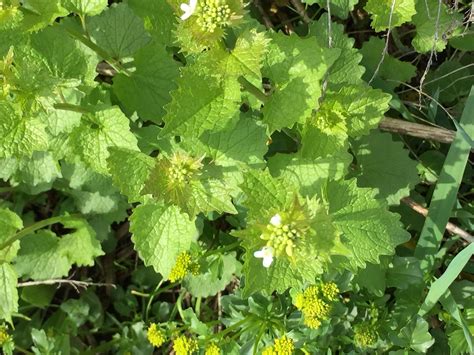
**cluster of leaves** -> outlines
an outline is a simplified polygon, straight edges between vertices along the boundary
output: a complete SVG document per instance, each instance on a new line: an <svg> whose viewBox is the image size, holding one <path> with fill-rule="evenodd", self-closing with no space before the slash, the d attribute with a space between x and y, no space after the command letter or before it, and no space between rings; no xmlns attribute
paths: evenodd
<svg viewBox="0 0 474 355"><path fill-rule="evenodd" d="M426 321L427 308L420 307L437 268L425 266L425 255L415 254L409 231L418 237L421 223L398 202L411 193L421 201L429 201L444 156L442 150L423 142L404 142L412 151L412 158L401 140L376 130L387 111L413 121L418 116L449 127L451 114L441 104L462 110L469 88L465 79L472 76L471 31L463 26L463 5L455 9L435 0L352 1L306 1L307 9L315 18L305 25L298 19L288 33L265 29L248 6L239 0L200 0L190 17L182 20L181 0L130 0L109 5L106 0L7 0L0 3L0 179L0 277L0 345L6 353L30 348L35 353L152 353L155 347L178 353L271 353L337 351L347 352L406 351L426 352L436 341L456 354L472 349L473 304L460 301L473 287L467 280L453 284L446 312L437 309L429 314L446 325L446 334ZM450 59L425 75L415 66L392 55L385 41L374 34L383 31L391 33L399 50L424 59L442 51L456 49ZM374 35L357 48L342 24L356 11L366 11ZM403 97L411 80L425 85L422 92L431 99L426 110ZM468 230L472 201L459 199L459 219ZM459 246L454 238L436 254L434 264L443 266L451 248ZM407 39L405 26L414 26L416 34ZM266 252L264 263L254 255Z"/></svg>

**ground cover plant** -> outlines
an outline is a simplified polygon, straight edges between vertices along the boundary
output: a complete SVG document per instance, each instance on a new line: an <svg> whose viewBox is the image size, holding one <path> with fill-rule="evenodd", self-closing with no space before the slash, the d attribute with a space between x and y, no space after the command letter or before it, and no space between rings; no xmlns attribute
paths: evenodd
<svg viewBox="0 0 474 355"><path fill-rule="evenodd" d="M469 1L403 0L289 0L244 2L240 0L127 0L0 0L0 346L5 354L320 354L390 353L468 354L473 352L474 319L473 236L473 173L470 158L474 134L474 59L473 4Z"/></svg>

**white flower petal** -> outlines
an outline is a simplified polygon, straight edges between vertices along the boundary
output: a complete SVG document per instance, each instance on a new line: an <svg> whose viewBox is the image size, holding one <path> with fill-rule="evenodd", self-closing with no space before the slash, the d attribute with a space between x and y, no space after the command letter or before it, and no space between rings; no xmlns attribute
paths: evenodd
<svg viewBox="0 0 474 355"><path fill-rule="evenodd" d="M197 5L197 0L190 0L190 2L189 4L183 3L180 5L180 9L185 12L184 13L181 17L180 17L183 21L189 18L195 12Z"/></svg>
<svg viewBox="0 0 474 355"><path fill-rule="evenodd" d="M277 226L277 227L281 225L281 216L278 214L274 215L270 220L270 224L274 225L272 226Z"/></svg>
<svg viewBox="0 0 474 355"><path fill-rule="evenodd" d="M254 257L259 258L264 258L265 256L265 252L263 250L259 250L254 252Z"/></svg>
<svg viewBox="0 0 474 355"><path fill-rule="evenodd" d="M263 266L266 268L270 267L271 263L272 265L273 260L273 256L267 256L263 258Z"/></svg>

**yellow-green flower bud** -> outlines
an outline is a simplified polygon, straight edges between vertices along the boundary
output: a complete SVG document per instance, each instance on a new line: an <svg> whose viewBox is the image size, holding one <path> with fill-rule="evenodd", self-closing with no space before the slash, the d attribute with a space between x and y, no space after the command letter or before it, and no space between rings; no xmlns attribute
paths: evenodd
<svg viewBox="0 0 474 355"><path fill-rule="evenodd" d="M333 282L329 282L327 283L323 283L321 286L321 291L323 295L326 299L330 301L334 301L337 300L339 294L339 290L338 286L334 283Z"/></svg>
<svg viewBox="0 0 474 355"><path fill-rule="evenodd" d="M198 274L199 270L199 265L193 261L189 252L183 252L178 255L176 262L170 273L169 278L170 282L175 282L180 281L186 277L190 273L194 275Z"/></svg>
<svg viewBox="0 0 474 355"><path fill-rule="evenodd" d="M4 345L9 341L11 340L11 336L8 334L6 326L2 325L1 327L0 325L0 347Z"/></svg>
<svg viewBox="0 0 474 355"><path fill-rule="evenodd" d="M357 346L361 348L365 348L373 346L377 342L378 338L378 334L376 328L368 322L364 322L357 324L354 328L354 342Z"/></svg>
<svg viewBox="0 0 474 355"><path fill-rule="evenodd" d="M174 349L176 355L189 355L198 350L198 344L196 340L182 335L175 339L173 343L173 351Z"/></svg>
<svg viewBox="0 0 474 355"><path fill-rule="evenodd" d="M151 344L155 347L160 347L166 340L164 332L154 323L151 323L147 331L147 338L150 343Z"/></svg>
<svg viewBox="0 0 474 355"><path fill-rule="evenodd" d="M221 349L214 343L210 343L212 344L208 345L205 351L205 355L220 355L221 353Z"/></svg>

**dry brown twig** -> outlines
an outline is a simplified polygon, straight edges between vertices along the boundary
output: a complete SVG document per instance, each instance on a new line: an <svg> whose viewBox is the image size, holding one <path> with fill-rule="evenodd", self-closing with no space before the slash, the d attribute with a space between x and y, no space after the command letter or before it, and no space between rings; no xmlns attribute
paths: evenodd
<svg viewBox="0 0 474 355"><path fill-rule="evenodd" d="M17 287L26 287L42 285L58 285L58 287L64 284L72 286L78 293L80 288L85 290L89 287L93 286L102 287L109 287L116 288L116 285L112 284L104 283L97 283L82 281L73 280L65 279L49 279L51 280L32 281L22 282L18 283Z"/></svg>
<svg viewBox="0 0 474 355"><path fill-rule="evenodd" d="M449 233L457 235L469 243L474 243L474 237L469 233L461 228L450 222L449 221L445 228ZM409 197L405 197L400 200L416 212L425 217L428 215L428 210L419 204Z"/></svg>

